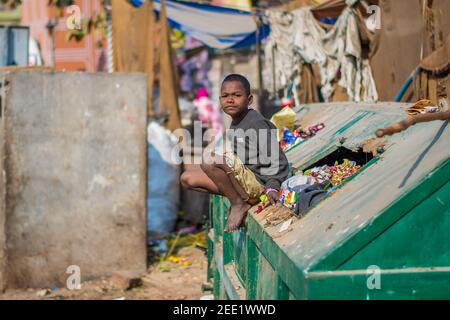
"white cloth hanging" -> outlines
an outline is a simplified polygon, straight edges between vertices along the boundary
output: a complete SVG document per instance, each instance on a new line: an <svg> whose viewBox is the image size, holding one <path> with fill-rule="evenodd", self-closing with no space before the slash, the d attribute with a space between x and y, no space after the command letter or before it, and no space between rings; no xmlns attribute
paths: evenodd
<svg viewBox="0 0 450 320"><path fill-rule="evenodd" d="M346 90L350 100L355 102L364 101L378 101L378 96L370 65L367 59L362 59L361 49L356 12L354 8L347 6L337 20L334 26L328 31L324 30L312 13L310 7L304 7L288 13L274 12L269 11L268 15L272 30L265 47L266 59L265 78L268 88L272 88L272 79L276 79L278 86L285 87L297 80L301 83L299 70L303 64L316 64L320 67L321 85L321 93L325 101L329 101L334 91L334 83L336 82ZM272 74L272 63L275 67L275 74ZM275 51L275 58L271 53Z"/></svg>

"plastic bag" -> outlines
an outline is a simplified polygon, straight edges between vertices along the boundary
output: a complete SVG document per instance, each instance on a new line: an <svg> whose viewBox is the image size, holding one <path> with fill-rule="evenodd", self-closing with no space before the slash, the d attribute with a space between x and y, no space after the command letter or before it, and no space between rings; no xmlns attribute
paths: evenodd
<svg viewBox="0 0 450 320"><path fill-rule="evenodd" d="M293 209L296 205L299 196L296 188L301 187L307 187L315 184L315 180L313 177L298 175L290 178L282 183L280 191L280 198L279 200L282 205L288 208Z"/></svg>
<svg viewBox="0 0 450 320"><path fill-rule="evenodd" d="M179 206L179 199L180 189L179 184L180 170L180 166L171 160L172 151L177 144L177 138L170 132L155 122L151 122L148 127L148 159L147 182L147 227L149 238L153 239L161 237L173 231L177 218Z"/></svg>
<svg viewBox="0 0 450 320"><path fill-rule="evenodd" d="M271 121L278 129L278 140L280 141L282 137L283 132L283 128L287 128L291 131L293 131L295 126L296 118L296 113L290 107L286 107L281 110L273 115L271 119Z"/></svg>

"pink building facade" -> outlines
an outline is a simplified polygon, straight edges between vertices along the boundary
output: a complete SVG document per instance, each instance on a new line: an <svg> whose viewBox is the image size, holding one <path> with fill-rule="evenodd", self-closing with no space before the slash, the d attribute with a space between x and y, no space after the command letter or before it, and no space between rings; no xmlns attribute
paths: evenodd
<svg viewBox="0 0 450 320"><path fill-rule="evenodd" d="M58 22L54 30L55 46L54 56L55 60L55 67L57 70L78 71L86 71L93 72L106 70L106 44L101 31L95 31L78 43L74 40L68 41L67 36L70 31L67 26L67 19L70 14L64 12L64 16L58 19ZM47 28L48 21L55 19L56 13L56 9L48 6L48 0L24 0L21 9L21 24L30 27L31 36L36 39L40 46L44 65L49 66L53 66L53 52L52 39ZM96 15L102 11L101 0L74 0L75 4L79 6L81 10L81 18L88 18ZM99 48L100 43L103 47Z"/></svg>

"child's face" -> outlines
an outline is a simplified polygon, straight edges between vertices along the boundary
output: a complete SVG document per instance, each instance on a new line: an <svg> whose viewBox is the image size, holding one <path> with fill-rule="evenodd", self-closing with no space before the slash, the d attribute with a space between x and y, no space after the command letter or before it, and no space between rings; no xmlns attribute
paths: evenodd
<svg viewBox="0 0 450 320"><path fill-rule="evenodd" d="M220 104L225 113L229 115L233 118L248 109L248 106L252 103L253 99L252 95L247 96L244 88L240 81L227 81L222 84L220 99Z"/></svg>

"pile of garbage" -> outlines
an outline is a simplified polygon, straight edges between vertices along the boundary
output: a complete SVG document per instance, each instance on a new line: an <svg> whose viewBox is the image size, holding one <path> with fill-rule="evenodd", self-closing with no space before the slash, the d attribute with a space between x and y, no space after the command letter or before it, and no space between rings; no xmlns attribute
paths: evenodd
<svg viewBox="0 0 450 320"><path fill-rule="evenodd" d="M311 176L316 179L317 183L321 183L329 181L333 186L337 186L341 184L348 178L352 176L358 172L361 168L361 166L356 164L356 162L344 159L342 164L338 164L337 160L333 166L329 166L325 165L321 167L316 167L306 171L304 173L305 176Z"/></svg>
<svg viewBox="0 0 450 320"><path fill-rule="evenodd" d="M283 206L292 210L296 216L302 215L309 209L330 193L338 188L349 178L356 174L362 167L355 162L345 159L340 165L337 161L331 166L327 165L314 167L304 172L303 175L297 175L290 178L282 183L279 194L279 201ZM270 204L266 195L262 195L260 199L261 203L256 212L259 213Z"/></svg>
<svg viewBox="0 0 450 320"><path fill-rule="evenodd" d="M321 123L310 127L306 130L302 129L301 127L297 127L295 130L291 131L285 127L283 129L283 137L281 141L281 147L283 151L287 151L291 149L305 140L314 136L319 131L326 127L323 123Z"/></svg>

